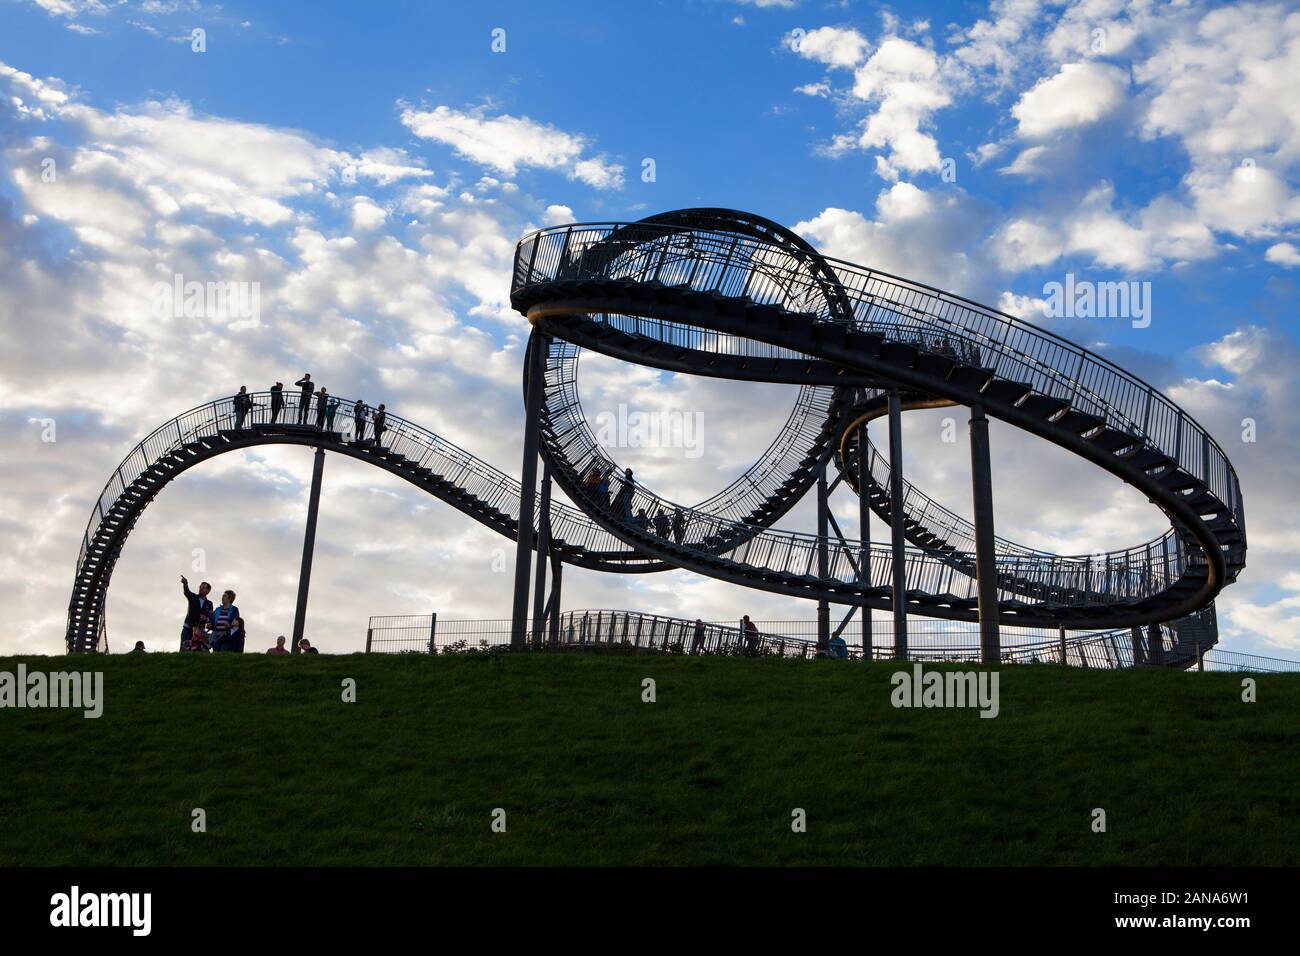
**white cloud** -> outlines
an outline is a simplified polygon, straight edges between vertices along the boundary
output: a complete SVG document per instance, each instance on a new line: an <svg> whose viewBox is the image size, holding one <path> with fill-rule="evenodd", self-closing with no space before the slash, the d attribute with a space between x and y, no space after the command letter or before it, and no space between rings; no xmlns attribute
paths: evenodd
<svg viewBox="0 0 1300 956"><path fill-rule="evenodd" d="M862 149L887 151L877 155L877 170L883 178L896 180L902 172L912 173L940 168L941 158L936 139L923 129L931 124L933 112L951 103L934 51L908 40L891 37L884 40L868 60L855 71L852 96L875 106L875 111L861 122L858 133L837 137L833 151L840 152L855 146Z"/></svg>
<svg viewBox="0 0 1300 956"><path fill-rule="evenodd" d="M806 31L802 35L791 33L786 35L785 42L803 58L824 64L832 68L852 68L861 63L870 48L870 42L857 29L836 27L821 27Z"/></svg>
<svg viewBox="0 0 1300 956"><path fill-rule="evenodd" d="M430 111L420 111L407 107L401 113L401 121L418 137L448 144L462 157L512 176L522 167L532 166L565 172L571 179L577 179L599 189L617 189L623 186L623 167L601 158L584 156L588 143L586 138L528 118L505 115L490 117L482 110L458 111L446 106L439 106Z"/></svg>
<svg viewBox="0 0 1300 956"><path fill-rule="evenodd" d="M354 229L363 232L368 232L375 229L384 224L387 219L387 212L367 197L360 196L353 199L351 220Z"/></svg>
<svg viewBox="0 0 1300 956"><path fill-rule="evenodd" d="M1064 64L1054 76L1039 81L1033 88L1022 95L1011 111L1018 123L1019 135L1030 138L1043 138L1059 132L1092 123L1112 113L1124 102L1128 80L1126 72L1114 66L1092 62Z"/></svg>
<svg viewBox="0 0 1300 956"><path fill-rule="evenodd" d="M1281 242L1271 246L1266 250L1265 257L1267 261L1284 266L1288 268L1300 266L1300 249L1290 242Z"/></svg>

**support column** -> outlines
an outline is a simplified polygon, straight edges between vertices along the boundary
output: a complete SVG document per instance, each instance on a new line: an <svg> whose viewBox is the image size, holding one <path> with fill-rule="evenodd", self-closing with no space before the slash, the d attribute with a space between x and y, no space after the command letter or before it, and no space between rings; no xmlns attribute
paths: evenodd
<svg viewBox="0 0 1300 956"><path fill-rule="evenodd" d="M316 532L325 453L324 448L318 446L314 458L312 480L309 497L308 510L300 569L300 575L293 630L291 654L299 654L299 644L304 635L306 609L308 598Z"/></svg>
<svg viewBox="0 0 1300 956"><path fill-rule="evenodd" d="M859 427L857 459L859 510L859 537L860 541L859 562L859 582L865 588L871 587L870 546L870 504L866 490L868 482L868 434L866 423ZM864 660L871 660L873 655L872 609L866 605L860 607L863 655Z"/></svg>
<svg viewBox="0 0 1300 956"><path fill-rule="evenodd" d="M557 645L559 641L559 632L560 624L563 562L557 557L553 560L552 573L552 589L550 601L549 632L549 640L552 645Z"/></svg>
<svg viewBox="0 0 1300 956"><path fill-rule="evenodd" d="M538 544L536 551L536 570L533 601L533 629L532 642L535 647L540 647L543 642L543 631L546 613L545 600L545 592L550 543L550 522L549 518L551 495L551 479L548 466L543 461L539 518Z"/></svg>
<svg viewBox="0 0 1300 956"><path fill-rule="evenodd" d="M901 394L895 389L889 395L890 497L892 560L892 595L894 634L894 655L896 659L906 659L908 652L908 643L906 605L906 581L902 470Z"/></svg>
<svg viewBox="0 0 1300 956"><path fill-rule="evenodd" d="M826 461L819 468L817 483L817 558L818 578L824 582L829 575L829 514L828 491L826 477ZM829 649L830 637L829 614L829 601L822 597L817 604L817 647L819 654L825 655Z"/></svg>
<svg viewBox="0 0 1300 956"><path fill-rule="evenodd" d="M511 648L523 648L526 643L528 624L529 581L533 546L540 414L542 399L542 387L550 338L535 332L530 337L526 361L528 373L525 401L524 445L521 472L520 507L518 526L512 613Z"/></svg>
<svg viewBox="0 0 1300 956"><path fill-rule="evenodd" d="M976 555L977 588L980 632L981 660L988 665L1000 663L1000 637L997 572L994 527L990 450L987 419L981 405L971 406L970 438Z"/></svg>

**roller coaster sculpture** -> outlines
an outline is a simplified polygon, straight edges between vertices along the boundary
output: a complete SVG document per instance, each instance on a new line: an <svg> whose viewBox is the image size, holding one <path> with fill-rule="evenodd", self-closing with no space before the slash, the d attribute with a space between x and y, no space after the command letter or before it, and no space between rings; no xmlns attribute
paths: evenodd
<svg viewBox="0 0 1300 956"><path fill-rule="evenodd" d="M1239 478L1209 433L1159 391L1090 351L1033 325L939 290L821 255L797 234L760 216L724 209L688 209L627 223L574 224L538 230L517 243L510 302L533 326L524 368L525 424L522 482L418 426L390 414L383 446L336 431L255 418L236 429L231 397L190 410L156 429L123 460L97 501L82 542L68 618L68 651L102 647L106 590L123 543L148 502L179 473L220 453L268 443L309 445L372 462L427 491L516 542L512 643L558 639L561 571L566 564L607 572L646 573L682 568L747 587L818 601L818 645L828 640L830 604L891 612L896 656L908 656L907 615L978 622L980 657L1001 661L1000 628L1007 625L1082 632L1079 641L1123 635L1132 662L1185 667L1218 639L1213 600L1245 567L1246 538ZM584 479L593 471L623 473L589 427L578 394L578 362L583 349L672 372L799 386L793 409L771 444L737 480L698 505L673 502L636 482L627 507L615 508ZM1124 480L1165 513L1169 530L1149 541L1104 554L1058 555L1023 546L994 534L987 421L990 416L1050 442ZM974 521L937 504L889 463L902 460L901 413L950 406L969 408ZM886 542L844 539L828 510L828 494L841 481L858 494L863 530L872 511L890 527ZM817 534L779 530L775 523L811 490L819 501ZM889 453L881 454L867 433L875 418L888 420ZM670 534L662 534L633 515L678 514ZM553 480L573 504L552 500ZM336 418L349 422L352 404L343 401Z"/></svg>

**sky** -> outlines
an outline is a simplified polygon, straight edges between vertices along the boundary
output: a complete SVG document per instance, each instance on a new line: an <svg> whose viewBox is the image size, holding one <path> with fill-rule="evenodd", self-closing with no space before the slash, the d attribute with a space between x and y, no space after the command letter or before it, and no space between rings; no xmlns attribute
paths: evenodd
<svg viewBox="0 0 1300 956"><path fill-rule="evenodd" d="M0 0L0 653L59 653L80 539L98 491L136 441L174 415L246 384L254 391L309 370L335 394L379 402L507 471L520 472L522 351L529 325L508 304L512 248L532 228L573 221L622 221L692 205L746 209L788 225L825 253L962 294L1066 335L1159 387L1212 432L1239 471L1250 547L1246 571L1218 600L1223 648L1300 657L1300 456L1297 301L1300 236L1300 4L1085 0L886 4L805 0L665 0L637 3L208 3L197 0ZM107 604L111 648L173 649L184 612L180 574L237 590L253 650L291 629L311 458L308 449L266 447L219 457L181 476L146 510L118 562ZM398 479L356 461L328 457L307 632L325 652L361 649L369 615L437 612L441 618L508 618L514 545ZM699 417L699 444L611 450L657 492L683 502L706 499L737 475L771 442L794 400L795 388L675 376L587 354L580 388L589 419L626 410ZM1164 530L1156 508L1110 476L996 421L992 426L997 533L1035 547L1076 554L1134 545ZM706 619L813 620L815 605L682 572L622 577L568 569L565 608L627 608ZM969 453L938 410L906 415L904 471L943 504L969 515ZM1134 282L1148 291L1149 321L1058 316L1049 290L1067 279ZM187 281L257 283L257 313L159 314L153 295L180 274ZM855 526L856 502L839 492L832 504L848 534ZM814 512L805 501L780 526L811 532Z"/></svg>

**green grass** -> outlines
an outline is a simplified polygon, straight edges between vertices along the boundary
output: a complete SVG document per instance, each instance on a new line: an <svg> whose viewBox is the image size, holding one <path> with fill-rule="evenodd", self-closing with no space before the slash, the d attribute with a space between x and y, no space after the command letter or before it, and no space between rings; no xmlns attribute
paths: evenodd
<svg viewBox="0 0 1300 956"><path fill-rule="evenodd" d="M902 710L889 706L891 664L563 654L269 658L260 655L24 658L29 670L103 669L106 703L101 719L85 720L78 711L0 709L0 865L271 864L802 864L1295 865L1300 862L1300 746L1300 677L1259 675L1259 703L1240 702L1241 675L1082 671L1043 666L1001 668L1001 716L982 720L974 710ZM341 680L357 679L358 703L341 703ZM507 812L507 833L490 832L491 812L499 806ZM641 702L642 678L656 678L658 703ZM1090 831L1094 807L1107 810L1108 833ZM791 833L791 810L807 811L807 833ZM207 833L191 832L191 810L207 812Z"/></svg>

